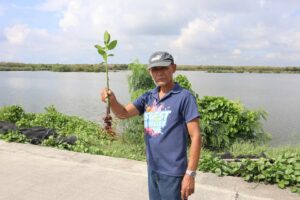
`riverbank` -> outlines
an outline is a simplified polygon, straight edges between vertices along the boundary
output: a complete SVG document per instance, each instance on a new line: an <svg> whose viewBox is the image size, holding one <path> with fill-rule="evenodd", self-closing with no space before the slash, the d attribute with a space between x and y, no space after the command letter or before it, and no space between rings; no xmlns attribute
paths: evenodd
<svg viewBox="0 0 300 200"><path fill-rule="evenodd" d="M210 73L279 73L300 74L300 67L296 66L279 67L267 66L224 66L218 65L220 66L206 65L178 65L178 70L189 71L202 71ZM43 71L66 72L104 72L105 68L103 64L40 64L20 63L4 62L0 62L0 71ZM124 70L128 70L128 64L111 64L107 66L109 66L109 70L115 71Z"/></svg>

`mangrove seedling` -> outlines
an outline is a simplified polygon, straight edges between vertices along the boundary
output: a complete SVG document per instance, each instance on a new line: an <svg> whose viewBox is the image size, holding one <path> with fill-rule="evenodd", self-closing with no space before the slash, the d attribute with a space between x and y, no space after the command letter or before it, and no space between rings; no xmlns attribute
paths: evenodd
<svg viewBox="0 0 300 200"><path fill-rule="evenodd" d="M97 48L98 53L102 56L104 65L105 65L106 71L106 87L109 91L109 85L108 66L108 61L107 63L108 57L110 57L114 55L112 54L108 54L108 51L113 49L115 48L117 44L117 40L112 40L111 42L111 37L109 33L106 31L105 30L104 37L104 44L103 46L99 45L95 45L95 48ZM102 119L104 119L105 129L109 134L114 135L116 135L115 134L112 128L112 118L110 114L110 101L109 96L107 96L106 107L106 116Z"/></svg>

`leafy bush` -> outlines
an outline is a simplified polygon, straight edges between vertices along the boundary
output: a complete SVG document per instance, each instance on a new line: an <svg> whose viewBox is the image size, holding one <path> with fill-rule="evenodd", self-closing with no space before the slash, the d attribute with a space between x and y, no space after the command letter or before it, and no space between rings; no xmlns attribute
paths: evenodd
<svg viewBox="0 0 300 200"><path fill-rule="evenodd" d="M212 97L206 96L199 101L199 110L201 117L201 126L203 135L204 145L206 148L213 149L225 149L230 147L234 142L238 140L249 141L260 141L264 142L268 139L268 135L264 132L263 127L261 120L266 118L266 113L260 110L256 111L252 111L247 109L239 102L232 101L227 99L223 97Z"/></svg>
<svg viewBox="0 0 300 200"><path fill-rule="evenodd" d="M128 78L129 88L129 92L133 93L132 92L137 90L141 90L141 89L145 91L149 90L155 87L155 85L145 65L141 64L140 64L138 60L133 61L135 62L130 63L128 67L132 72L132 73Z"/></svg>
<svg viewBox="0 0 300 200"><path fill-rule="evenodd" d="M14 123L22 119L25 114L23 108L17 105L12 105L14 106L5 106L0 108L0 120L2 121L6 121Z"/></svg>
<svg viewBox="0 0 300 200"><path fill-rule="evenodd" d="M241 162L227 162L217 157L215 157L210 154L206 154L202 156L201 161L199 166L199 170L206 172L212 172L217 174L220 176L226 175L242 177L247 181L252 182L263 182L267 183L276 184L281 188L291 187L291 192L296 192L300 194L300 155L293 153L280 154L276 159L260 158L257 162L249 159L242 159Z"/></svg>
<svg viewBox="0 0 300 200"><path fill-rule="evenodd" d="M62 142L51 136L47 139L42 141L42 145L63 149L86 153L128 158L139 160L145 160L145 152L144 145L128 143L117 138L110 138L105 132L97 123L74 116L68 116L57 111L54 106L47 107L44 113L40 113L36 114L32 113L25 113L23 109L19 106L8 106L4 108L0 108L0 116L19 116L18 114L21 109L23 118L15 117L10 117L12 123L16 121L16 123L19 128L24 127L29 127L40 126L54 129L57 134L56 137L58 138L62 136L75 135L77 139L76 143L73 146ZM6 134L0 134L0 139L12 142L30 142L24 135L18 132L10 132ZM1 120L5 120L8 118L1 118Z"/></svg>
<svg viewBox="0 0 300 200"><path fill-rule="evenodd" d="M17 131L11 131L11 132L4 134L0 134L0 139L8 142L14 142L25 143L29 143L30 141L30 140L26 138L26 136L22 134Z"/></svg>

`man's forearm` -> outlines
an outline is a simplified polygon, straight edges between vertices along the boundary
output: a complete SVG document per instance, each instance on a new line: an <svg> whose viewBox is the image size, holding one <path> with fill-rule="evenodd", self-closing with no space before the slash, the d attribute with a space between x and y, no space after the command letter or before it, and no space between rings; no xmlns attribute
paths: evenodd
<svg viewBox="0 0 300 200"><path fill-rule="evenodd" d="M112 112L117 116L115 117L121 118L119 119L124 119L128 118L127 115L128 112L127 111L125 107L121 104L114 98L115 99L111 99L110 104Z"/></svg>
<svg viewBox="0 0 300 200"><path fill-rule="evenodd" d="M188 169L194 171L198 170L197 169L198 164L201 152L201 147L202 143L201 134L199 133L200 134L195 134L192 136L191 137L191 143L189 159L188 166L187 170Z"/></svg>

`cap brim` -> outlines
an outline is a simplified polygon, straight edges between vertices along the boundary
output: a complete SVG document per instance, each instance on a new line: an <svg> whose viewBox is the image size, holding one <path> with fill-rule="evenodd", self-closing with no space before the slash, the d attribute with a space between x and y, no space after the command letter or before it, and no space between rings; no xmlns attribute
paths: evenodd
<svg viewBox="0 0 300 200"><path fill-rule="evenodd" d="M148 65L148 69L155 67L167 67L173 62L171 61L160 61L162 62L158 62L152 63Z"/></svg>

